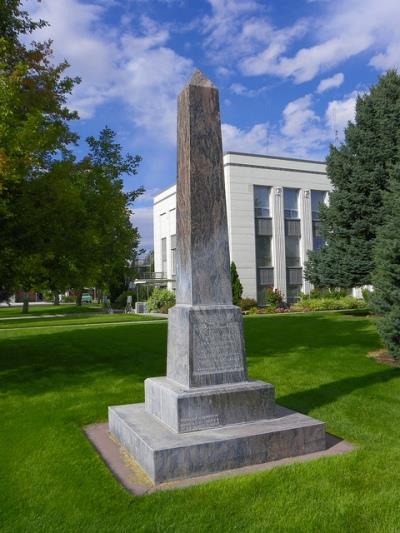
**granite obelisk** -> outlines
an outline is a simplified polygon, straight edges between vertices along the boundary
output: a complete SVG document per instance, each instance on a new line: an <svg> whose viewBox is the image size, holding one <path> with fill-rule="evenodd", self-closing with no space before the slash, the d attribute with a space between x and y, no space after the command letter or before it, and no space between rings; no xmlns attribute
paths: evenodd
<svg viewBox="0 0 400 533"><path fill-rule="evenodd" d="M168 377L188 387L212 385L245 381L247 379L241 315L240 310L232 304L228 234L223 166L221 128L218 90L198 69L178 98L178 168L177 191L177 254L176 307L171 310L169 317L168 356Z"/></svg>
<svg viewBox="0 0 400 533"><path fill-rule="evenodd" d="M204 474L321 450L325 448L325 431L323 423L301 414L275 409L274 386L265 382L248 380L241 310L232 304L229 251L224 181L220 115L218 90L200 71L196 71L178 98L177 251L177 305L169 311L168 332L167 376L145 379L145 404L109 407L109 430L155 483Z"/></svg>

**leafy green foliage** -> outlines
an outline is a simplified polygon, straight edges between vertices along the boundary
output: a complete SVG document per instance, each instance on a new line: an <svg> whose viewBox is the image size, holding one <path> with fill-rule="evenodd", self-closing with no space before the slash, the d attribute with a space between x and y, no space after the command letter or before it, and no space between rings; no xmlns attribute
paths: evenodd
<svg viewBox="0 0 400 533"><path fill-rule="evenodd" d="M394 166L400 162L400 76L394 71L388 71L371 90L370 93L358 97L354 124L350 122L345 132L345 142L338 148L332 146L327 161L327 172L334 188L330 196L329 207L321 205L321 231L327 243L321 250L311 252L305 271L306 278L316 286L339 287L348 288L370 284L373 267L373 248L377 230L383 223L383 201L382 193L387 189L390 173Z"/></svg>
<svg viewBox="0 0 400 533"><path fill-rule="evenodd" d="M0 0L0 268L0 290L6 295L18 288L25 290L48 289L56 294L72 287L80 294L83 287L96 285L100 288L115 290L116 296L126 289L138 248L139 234L131 222L133 202L144 191L141 187L128 192L123 190L123 177L136 174L141 157L128 154L123 155L121 146L115 141L115 133L105 126L98 138L92 136L87 139L89 147L88 155L78 162L69 148L78 142L78 136L70 130L70 121L79 117L66 106L68 96L79 81L65 75L68 63L53 66L51 42L26 44L26 35L47 23L32 21L19 0Z"/></svg>
<svg viewBox="0 0 400 533"><path fill-rule="evenodd" d="M247 311L253 308L257 308L257 302L255 299L249 298L242 298L240 302L240 307L242 311Z"/></svg>
<svg viewBox="0 0 400 533"><path fill-rule="evenodd" d="M335 310L358 309L366 309L368 304L362 299L358 299L351 296L346 296L342 297L304 298L292 305L290 310L297 311L316 311Z"/></svg>
<svg viewBox="0 0 400 533"><path fill-rule="evenodd" d="M265 301L265 306L272 306L279 307L283 305L283 298L281 292L277 289L273 289L269 288L265 290L264 302Z"/></svg>
<svg viewBox="0 0 400 533"><path fill-rule="evenodd" d="M231 265L231 273L232 295L232 300L234 305L236 305L240 306L241 298L242 298L243 288L238 275L237 268L234 262L232 262Z"/></svg>
<svg viewBox="0 0 400 533"><path fill-rule="evenodd" d="M385 222L378 232L375 250L375 261L376 267L373 278L374 291L370 293L369 299L372 306L372 310L380 317L377 321L378 330L390 353L397 358L400 358L400 236L399 232L400 222L400 166L393 177L389 191L385 195L384 205L385 209Z"/></svg>
<svg viewBox="0 0 400 533"><path fill-rule="evenodd" d="M127 300L128 296L132 296L132 307L136 306L135 305L136 299L136 293L131 291L123 291L115 300L111 300L112 302L112 306L117 309L121 309L125 308L127 304Z"/></svg>
<svg viewBox="0 0 400 533"><path fill-rule="evenodd" d="M154 288L152 294L147 302L148 311L153 312L159 312L166 313L169 309L175 305L176 301L175 293L165 288Z"/></svg>
<svg viewBox="0 0 400 533"><path fill-rule="evenodd" d="M315 288L311 290L310 295L301 294L300 297L301 300L310 299L319 299L324 298L335 299L339 299L348 296L348 290L344 289L337 289L319 288Z"/></svg>

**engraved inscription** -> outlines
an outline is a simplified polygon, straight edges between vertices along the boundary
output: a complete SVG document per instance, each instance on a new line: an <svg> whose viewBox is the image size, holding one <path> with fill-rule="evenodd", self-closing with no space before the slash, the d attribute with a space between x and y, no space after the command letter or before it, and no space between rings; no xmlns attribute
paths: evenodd
<svg viewBox="0 0 400 533"><path fill-rule="evenodd" d="M201 323L195 326L193 333L194 350L193 367L194 374L206 374L216 372L220 372L239 371L243 369L243 360L241 336L239 327L237 323L219 324Z"/></svg>
<svg viewBox="0 0 400 533"><path fill-rule="evenodd" d="M182 418L180 424L180 431L184 432L187 431L191 431L196 430L200 428L214 427L219 425L219 418L217 414L211 414L207 415Z"/></svg>

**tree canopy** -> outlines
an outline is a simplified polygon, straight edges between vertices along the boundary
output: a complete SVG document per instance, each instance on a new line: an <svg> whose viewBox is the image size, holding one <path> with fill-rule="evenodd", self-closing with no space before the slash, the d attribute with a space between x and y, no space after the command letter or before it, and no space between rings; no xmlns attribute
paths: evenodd
<svg viewBox="0 0 400 533"><path fill-rule="evenodd" d="M400 235L399 231L400 223L400 166L393 173L390 183L389 191L384 196L384 223L378 231L374 252L375 268L373 279L374 290L370 297L373 310L379 317L377 324L379 332L385 344L389 350L396 358L400 358Z"/></svg>
<svg viewBox="0 0 400 533"><path fill-rule="evenodd" d="M88 153L78 161L73 151L80 138L71 128L73 121L78 119L77 113L68 109L68 98L79 79L67 76L68 62L53 65L51 42L26 44L26 37L36 29L45 26L45 21L32 21L19 0L0 0L0 243L0 289L5 295L19 288L26 291L46 288L56 292L71 288L80 289L86 286L108 287L116 276L122 277L137 252L139 233L132 223L132 207L135 200L144 190L140 187L132 191L124 191L123 176L136 174L141 158L124 153L113 131L106 126L97 137L91 136L87 139Z"/></svg>
<svg viewBox="0 0 400 533"><path fill-rule="evenodd" d="M329 200L329 206L321 206L321 231L328 245L317 251L311 252L305 271L306 278L317 286L339 287L348 288L370 284L374 265L373 250L377 229L383 224L383 193L388 187L390 173L400 161L400 77L396 71L389 71L373 86L368 94L360 95L357 100L354 123L348 123L343 144L339 147L332 146L327 161L327 174L333 185Z"/></svg>

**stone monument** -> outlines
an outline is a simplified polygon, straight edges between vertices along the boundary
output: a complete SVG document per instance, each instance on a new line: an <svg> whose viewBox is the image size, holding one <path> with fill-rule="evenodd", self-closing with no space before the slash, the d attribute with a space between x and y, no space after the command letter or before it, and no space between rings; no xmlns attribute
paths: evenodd
<svg viewBox="0 0 400 533"><path fill-rule="evenodd" d="M155 483L210 473L318 451L325 449L325 427L321 421L275 406L274 388L270 383L248 380L241 310L232 304L231 281L218 90L198 69L178 97L178 144L176 306L169 311L168 328L167 376L145 379L145 403L109 407L109 430Z"/></svg>

